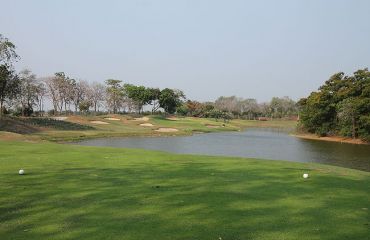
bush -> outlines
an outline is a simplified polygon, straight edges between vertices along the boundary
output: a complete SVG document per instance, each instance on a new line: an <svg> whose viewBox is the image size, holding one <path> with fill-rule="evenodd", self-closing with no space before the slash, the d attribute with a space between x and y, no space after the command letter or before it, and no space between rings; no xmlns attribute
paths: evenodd
<svg viewBox="0 0 370 240"><path fill-rule="evenodd" d="M52 116L56 115L56 113L53 109L48 111L47 112L48 116Z"/></svg>
<svg viewBox="0 0 370 240"><path fill-rule="evenodd" d="M2 114L6 115L4 114L9 114L9 112L5 106L3 106L0 110L2 113Z"/></svg>

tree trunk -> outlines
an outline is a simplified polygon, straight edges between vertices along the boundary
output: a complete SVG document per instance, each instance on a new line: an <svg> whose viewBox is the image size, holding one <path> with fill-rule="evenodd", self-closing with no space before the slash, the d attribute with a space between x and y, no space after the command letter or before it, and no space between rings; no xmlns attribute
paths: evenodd
<svg viewBox="0 0 370 240"><path fill-rule="evenodd" d="M355 139L356 137L356 123L354 115L352 118L352 138Z"/></svg>
<svg viewBox="0 0 370 240"><path fill-rule="evenodd" d="M0 120L3 116L3 99L1 99L0 102Z"/></svg>

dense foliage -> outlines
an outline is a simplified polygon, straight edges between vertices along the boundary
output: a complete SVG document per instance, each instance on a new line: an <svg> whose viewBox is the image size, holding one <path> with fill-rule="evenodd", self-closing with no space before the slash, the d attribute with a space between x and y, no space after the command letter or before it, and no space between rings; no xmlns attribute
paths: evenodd
<svg viewBox="0 0 370 240"><path fill-rule="evenodd" d="M295 119L298 113L298 110L295 102L288 97L273 97L269 103L258 103L256 99L250 98L246 99L233 96L226 97L221 95L215 102L208 102L202 103L189 100L183 103L183 105L177 109L177 114L196 117L226 118L226 119L235 118L240 118L254 120L264 118L264 119L271 118L290 118Z"/></svg>
<svg viewBox="0 0 370 240"><path fill-rule="evenodd" d="M366 69L356 71L352 76L346 76L343 72L337 73L330 77L317 91L313 92L306 98L301 99L298 103L300 107L300 122L303 129L321 136L332 135L337 135L355 138L359 138L370 141L370 72Z"/></svg>

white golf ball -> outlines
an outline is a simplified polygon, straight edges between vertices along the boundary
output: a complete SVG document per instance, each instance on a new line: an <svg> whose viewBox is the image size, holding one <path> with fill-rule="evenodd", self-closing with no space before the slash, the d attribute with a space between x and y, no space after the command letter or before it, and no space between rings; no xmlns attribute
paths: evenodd
<svg viewBox="0 0 370 240"><path fill-rule="evenodd" d="M304 173L303 176L303 178L306 178L304 179L308 178L309 175L306 173Z"/></svg>
<svg viewBox="0 0 370 240"><path fill-rule="evenodd" d="M19 175L23 175L24 174L24 170L22 169L19 170Z"/></svg>

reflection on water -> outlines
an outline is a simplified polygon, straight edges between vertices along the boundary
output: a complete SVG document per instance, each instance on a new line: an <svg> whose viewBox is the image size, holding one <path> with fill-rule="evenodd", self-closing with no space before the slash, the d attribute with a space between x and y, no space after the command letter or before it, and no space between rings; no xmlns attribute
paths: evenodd
<svg viewBox="0 0 370 240"><path fill-rule="evenodd" d="M300 139L290 136L286 132L273 129L248 129L247 131L241 132L228 132L204 134L198 134L193 136L177 137L141 137L119 138L109 138L89 140L83 141L75 144L83 145L98 146L105 146L131 148L139 148L168 151L168 152L213 155L236 156L244 157L294 161L299 162L311 162L322 163L363 170L370 171L370 145L360 145Z"/></svg>

